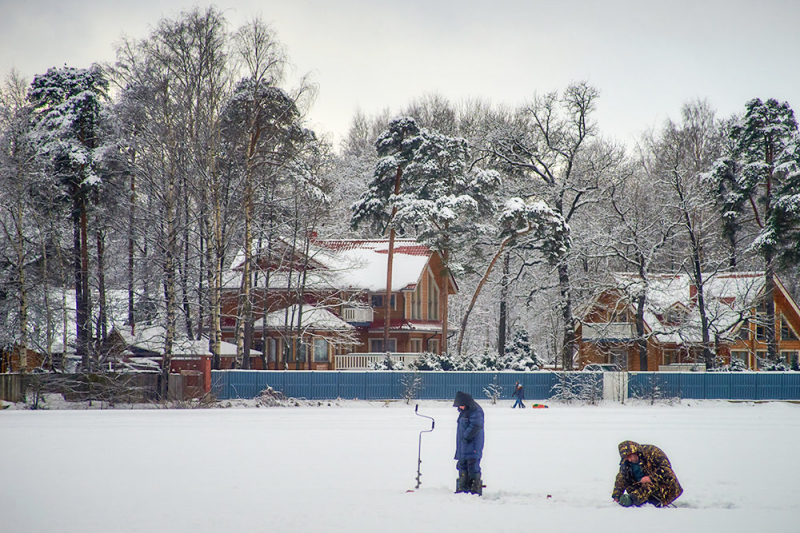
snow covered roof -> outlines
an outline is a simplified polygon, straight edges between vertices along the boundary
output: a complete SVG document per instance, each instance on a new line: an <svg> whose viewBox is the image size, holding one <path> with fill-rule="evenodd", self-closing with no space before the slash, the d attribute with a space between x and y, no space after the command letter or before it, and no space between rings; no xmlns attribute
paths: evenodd
<svg viewBox="0 0 800 533"><path fill-rule="evenodd" d="M382 292L386 290L386 278L388 262L388 238L379 240L313 240L309 245L309 257L313 263L306 272L305 286L310 289L365 290L372 292ZM392 291L413 290L420 281L433 252L426 246L413 239L395 239L392 273ZM241 266L245 256L240 252L234 260L224 280L225 288L239 288L241 279ZM270 286L275 287L289 286L287 276L298 274L284 271L272 271Z"/></svg>
<svg viewBox="0 0 800 533"><path fill-rule="evenodd" d="M266 317L268 329L284 329L288 326L290 328L296 328L299 320L300 326L307 330L341 331L346 330L354 330L353 326L342 320L333 313L323 308L319 308L309 305L304 305L301 312L300 306L293 305L289 307L268 313ZM263 328L263 319L260 319L254 323L254 329Z"/></svg>
<svg viewBox="0 0 800 533"><path fill-rule="evenodd" d="M166 336L166 329L162 327L150 327L146 328L137 328L133 334L126 328L120 328L116 330L128 346L132 346L146 351L160 354L163 353ZM211 355L208 339L193 340L183 337L176 337L173 342L172 354L176 356L189 355ZM220 356L235 356L237 348L234 344L222 341L220 345ZM255 350L251 349L251 355L261 355Z"/></svg>
<svg viewBox="0 0 800 533"><path fill-rule="evenodd" d="M62 288L54 287L40 292L35 288L29 295L28 324L28 347L43 352L64 353L64 339L66 335L67 353L75 353L77 324L74 288ZM106 315L110 331L115 327L121 327L127 322L128 290L106 289ZM95 301L92 323L97 324L99 309ZM48 347L47 337L48 327L51 333L51 343ZM11 323L18 321L18 316L9 316ZM43 304L46 295L47 305Z"/></svg>
<svg viewBox="0 0 800 533"><path fill-rule="evenodd" d="M681 344L702 342L701 318L697 305L697 289L688 274L650 275L644 317L646 328L659 342ZM764 289L764 272L734 272L708 274L704 275L704 298L711 331L727 336L733 336L744 317L748 316ZM639 275L619 273L614 275L618 287L632 298L643 289L643 283ZM631 306L631 314L636 312Z"/></svg>

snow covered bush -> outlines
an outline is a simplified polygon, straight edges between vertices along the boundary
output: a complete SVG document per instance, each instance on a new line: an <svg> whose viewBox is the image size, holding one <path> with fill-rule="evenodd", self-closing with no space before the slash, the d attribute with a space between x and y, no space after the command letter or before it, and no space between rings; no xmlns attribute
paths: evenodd
<svg viewBox="0 0 800 533"><path fill-rule="evenodd" d="M551 389L551 399L557 401L568 403L579 402L593 404L597 404L603 397L603 382L602 375L598 373L579 373L561 372L557 374L559 379Z"/></svg>
<svg viewBox="0 0 800 533"><path fill-rule="evenodd" d="M422 386L422 379L418 372L405 374L401 379L402 391L402 396L406 403L406 404L410 404L413 399L416 398Z"/></svg>
<svg viewBox="0 0 800 533"><path fill-rule="evenodd" d="M498 378L495 374L491 383L482 389L486 397L490 399L492 404L495 405L500 397L502 393L503 387L499 383Z"/></svg>
<svg viewBox="0 0 800 533"><path fill-rule="evenodd" d="M786 372L791 370L790 366L786 364L786 363L782 361L772 362L764 364L760 369L767 371L782 372Z"/></svg>
<svg viewBox="0 0 800 533"><path fill-rule="evenodd" d="M382 370L386 371L399 370L404 370L405 366L402 361L394 361L388 353L383 360L372 364L371 369L374 370Z"/></svg>
<svg viewBox="0 0 800 533"><path fill-rule="evenodd" d="M734 357L731 360L730 364L727 364L715 362L714 367L706 370L709 372L745 372L749 371L749 370L746 364L742 359Z"/></svg>
<svg viewBox="0 0 800 533"><path fill-rule="evenodd" d="M429 352L425 352L420 355L416 361L409 364L409 370L426 371L439 371L443 370L437 354L434 354Z"/></svg>
<svg viewBox="0 0 800 533"><path fill-rule="evenodd" d="M487 350L480 354L465 355L461 356L452 353L438 354L426 352L421 354L417 360L408 365L408 370L427 371L502 371L506 370L523 371L538 371L543 364L529 345L526 333L518 334L503 356L499 356L494 352ZM385 371L393 368L374 368Z"/></svg>

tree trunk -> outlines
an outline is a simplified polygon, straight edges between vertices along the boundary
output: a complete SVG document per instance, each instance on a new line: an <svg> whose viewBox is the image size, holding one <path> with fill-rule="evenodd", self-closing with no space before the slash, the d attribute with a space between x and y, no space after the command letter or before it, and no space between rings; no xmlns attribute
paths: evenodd
<svg viewBox="0 0 800 533"><path fill-rule="evenodd" d="M766 323L764 324L765 332L765 338L767 346L767 356L769 361L773 363L778 362L776 327L775 328L776 321L774 299L774 290L775 286L773 257L770 251L765 254L766 265L765 272L765 283L764 294L766 313Z"/></svg>
<svg viewBox="0 0 800 533"><path fill-rule="evenodd" d="M384 319L383 346L384 352L389 353L388 345L391 313L392 277L394 250L395 232L394 221L397 211L397 207L393 206L389 223L390 227L387 262L386 295L386 299L384 309L385 314ZM394 189L394 196L399 195L402 175L402 168L398 165L395 178Z"/></svg>
<svg viewBox="0 0 800 533"><path fill-rule="evenodd" d="M177 235L175 201L175 191L174 176L169 176L169 181L165 204L165 216L167 224L166 233L164 273L164 285L166 305L166 331L162 366L161 397L162 401L166 401L168 397L169 378L176 324L176 294L175 257L177 250Z"/></svg>
<svg viewBox="0 0 800 533"><path fill-rule="evenodd" d="M136 320L134 308L135 303L134 296L134 292L135 288L134 284L135 252L135 231L136 189L135 172L132 172L130 176L129 211L129 226L127 230L128 235L127 246L128 263L127 268L128 312L128 323L131 334L135 334L135 320ZM132 156L132 164L135 165L135 151Z"/></svg>
<svg viewBox="0 0 800 533"><path fill-rule="evenodd" d="M507 246L513 239L529 234L534 229L529 222L527 228L505 238L501 243L499 248L490 261L488 266L475 291L462 319L461 328L458 341L457 350L458 354L462 354L462 343L469 317L473 308L482 289L487 281L496 262L500 256L505 250ZM504 266L504 273L507 269L507 260ZM507 254L506 260L509 259Z"/></svg>
<svg viewBox="0 0 800 533"><path fill-rule="evenodd" d="M107 305L105 281L105 259L104 232L99 228L96 233L97 245L97 265L98 287L98 316L97 339L98 344L108 337L108 322Z"/></svg>
<svg viewBox="0 0 800 533"><path fill-rule="evenodd" d="M449 250L447 246L442 252L443 259L442 276L442 289L440 298L442 329L442 344L441 353L444 354L448 353L449 311L449 286L450 280L448 264L449 264Z"/></svg>
<svg viewBox="0 0 800 533"><path fill-rule="evenodd" d="M500 304L499 315L498 338L498 353L501 357L505 354L505 350L507 337L507 320L508 280L510 265L510 255L507 251L503 260L503 268L501 282Z"/></svg>
<svg viewBox="0 0 800 533"><path fill-rule="evenodd" d="M91 358L91 308L88 278L88 246L86 205L77 185L73 185L74 229L74 258L76 305L76 328L77 338L76 349L81 358L81 365L84 372L89 371L92 363Z"/></svg>
<svg viewBox="0 0 800 533"><path fill-rule="evenodd" d="M558 267L559 283L559 288L561 299L562 316L564 331L563 330L562 362L563 370L567 371L572 370L575 345L574 318L572 312L572 300L570 280L566 259L559 263Z"/></svg>
<svg viewBox="0 0 800 533"><path fill-rule="evenodd" d="M645 337L644 324L644 313L646 301L646 286L637 300L637 307L635 324L636 330L636 340L637 350L639 357L639 361L640 371L648 372L647 341Z"/></svg>
<svg viewBox="0 0 800 533"><path fill-rule="evenodd" d="M21 205L16 205L15 210L16 241L14 244L17 251L17 280L19 284L19 318L20 336L18 344L20 368L23 372L27 371L28 362L27 357L28 306L27 295L27 286L25 274L25 255L24 250L25 242L23 228L23 209Z"/></svg>

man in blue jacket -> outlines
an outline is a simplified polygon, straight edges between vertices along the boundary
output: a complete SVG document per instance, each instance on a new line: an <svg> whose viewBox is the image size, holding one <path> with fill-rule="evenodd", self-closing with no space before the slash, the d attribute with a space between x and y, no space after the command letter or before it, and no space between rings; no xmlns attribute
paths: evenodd
<svg viewBox="0 0 800 533"><path fill-rule="evenodd" d="M484 443L484 414L482 408L478 405L470 394L458 390L453 405L459 409L459 416L457 422L456 447L455 457L459 474L456 493L465 492L482 495L482 485L480 464Z"/></svg>

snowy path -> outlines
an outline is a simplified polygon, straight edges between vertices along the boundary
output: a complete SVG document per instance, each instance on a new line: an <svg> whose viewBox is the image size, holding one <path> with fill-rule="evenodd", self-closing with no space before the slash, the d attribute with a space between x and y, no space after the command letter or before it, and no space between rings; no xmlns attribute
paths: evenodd
<svg viewBox="0 0 800 533"><path fill-rule="evenodd" d="M6 411L0 413L3 494L0 498L0 531L35 533L152 532L272 532L285 533L346 532L438 532L581 531L779 532L800 532L800 488L795 450L800 442L800 404L732 404L725 402L686 402L673 406L622 406L578 407L554 405L548 410L512 410L508 401L493 407L482 401L486 414L486 446L483 466L486 488L483 497L453 494L455 410L443 402L421 402L420 412L436 418L436 430L422 437L422 487L413 493L417 464L418 431L430 428L430 421L414 416L413 408L399 403L342 402L341 406L324 407L190 410ZM622 509L609 499L617 464L617 443L626 439L659 445L669 456L685 490L675 509Z"/></svg>

